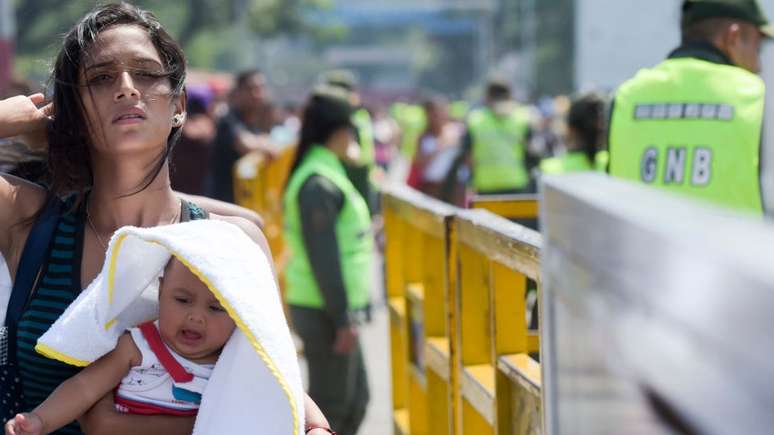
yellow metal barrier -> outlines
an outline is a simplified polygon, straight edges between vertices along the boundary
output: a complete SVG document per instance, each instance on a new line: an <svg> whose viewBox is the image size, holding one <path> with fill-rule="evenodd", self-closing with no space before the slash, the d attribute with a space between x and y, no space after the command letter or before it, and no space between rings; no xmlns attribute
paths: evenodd
<svg viewBox="0 0 774 435"><path fill-rule="evenodd" d="M282 270L287 258L283 237L282 197L285 185L295 154L295 146L285 146L274 159L268 159L261 153L256 152L245 155L234 166L234 190L235 200L237 204L255 211L265 220L264 233L270 245L278 272Z"/></svg>
<svg viewBox="0 0 774 435"><path fill-rule="evenodd" d="M476 195L471 202L470 208L487 210L495 214L512 220L531 219L537 218L539 214L539 198L537 195L521 194L514 194L512 195Z"/></svg>
<svg viewBox="0 0 774 435"><path fill-rule="evenodd" d="M539 282L539 252L541 241L540 234L487 212L477 210L459 212L454 219L459 265L459 274L461 393L461 434L479 435L490 434L542 434L540 367L528 354L539 351L539 340L536 334L530 334L527 327L526 294L528 278Z"/></svg>
<svg viewBox="0 0 774 435"><path fill-rule="evenodd" d="M527 330L525 298L528 278L538 282L540 235L482 210L465 211L440 203L407 188L392 187L385 190L383 206L386 232L386 271L391 323L394 429L397 434L542 434L540 366L528 355L539 350L539 338Z"/></svg>
<svg viewBox="0 0 774 435"><path fill-rule="evenodd" d="M449 289L456 288L453 251L455 247L451 221L456 209L405 187L389 187L384 190L383 208L386 236L385 252L391 335L394 429L396 434L453 434L454 414L453 395L457 381L453 367L456 350L453 340L456 301Z"/></svg>

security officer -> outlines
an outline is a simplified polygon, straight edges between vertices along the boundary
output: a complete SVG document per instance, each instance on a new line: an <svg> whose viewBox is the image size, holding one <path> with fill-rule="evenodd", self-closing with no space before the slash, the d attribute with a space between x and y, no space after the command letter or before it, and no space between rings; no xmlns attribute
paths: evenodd
<svg viewBox="0 0 774 435"><path fill-rule="evenodd" d="M295 330L303 342L309 369L309 394L320 407L335 431L342 435L354 435L363 420L369 400L369 390L365 366L358 335L358 324L366 315L369 302L374 245L371 230L371 217L365 200L347 176L346 167L359 161L359 149L351 119L353 109L348 100L348 95L335 88L318 88L310 99L304 112L299 145L284 196L284 234L291 252L286 269L286 297Z"/></svg>
<svg viewBox="0 0 774 435"><path fill-rule="evenodd" d="M526 110L515 103L512 99L509 85L503 81L495 79L489 82L486 89L485 106L471 112L468 119L468 129L463 142L463 153L469 158L472 171L472 187L478 194L520 193L529 190L530 179L526 161L526 146L530 129L529 115Z"/></svg>
<svg viewBox="0 0 774 435"><path fill-rule="evenodd" d="M760 68L759 52L762 41L774 34L757 0L684 0L682 7L682 45L672 52L665 61L651 69L644 69L618 89L612 113L609 137L610 171L612 175L683 193L738 209L760 214L764 211L761 194L759 161L765 89L763 81L756 75Z"/></svg>

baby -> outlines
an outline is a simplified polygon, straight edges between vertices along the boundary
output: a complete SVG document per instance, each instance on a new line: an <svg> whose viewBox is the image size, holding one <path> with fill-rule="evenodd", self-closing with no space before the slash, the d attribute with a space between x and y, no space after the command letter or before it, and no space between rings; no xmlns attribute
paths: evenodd
<svg viewBox="0 0 774 435"><path fill-rule="evenodd" d="M29 435L50 433L80 417L108 392L115 389L116 408L122 412L137 414L195 415L207 381L223 347L236 327L234 322L205 284L200 280L180 261L173 256L166 267L159 289L159 319L131 329L119 338L116 348L63 383L41 404L29 413L19 414L6 425L6 435Z"/></svg>

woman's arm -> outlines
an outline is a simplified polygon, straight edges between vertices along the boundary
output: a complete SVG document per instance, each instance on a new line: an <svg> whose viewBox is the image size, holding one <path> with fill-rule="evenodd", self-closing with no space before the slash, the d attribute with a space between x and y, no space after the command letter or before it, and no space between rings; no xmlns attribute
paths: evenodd
<svg viewBox="0 0 774 435"><path fill-rule="evenodd" d="M27 434L50 433L66 425L82 415L106 394L110 393L132 367L141 363L141 355L130 336L126 334L121 336L115 349L85 368L77 374L61 384L46 400L31 412L16 418L8 425L18 433Z"/></svg>
<svg viewBox="0 0 774 435"><path fill-rule="evenodd" d="M45 192L41 187L9 175L0 175L0 253L6 258L11 275L15 274L19 253L27 236L28 228L19 228L15 226L33 216L41 207L45 198ZM0 137L7 137L19 135L41 136L45 134L45 128L50 109L38 109L35 105L43 102L43 94L36 94L30 97L18 96L0 100Z"/></svg>
<svg viewBox="0 0 774 435"><path fill-rule="evenodd" d="M115 409L113 393L107 394L83 416L79 420L82 430L88 435L135 435L139 433L143 435L190 435L193 431L195 417L153 415L149 416L118 413Z"/></svg>

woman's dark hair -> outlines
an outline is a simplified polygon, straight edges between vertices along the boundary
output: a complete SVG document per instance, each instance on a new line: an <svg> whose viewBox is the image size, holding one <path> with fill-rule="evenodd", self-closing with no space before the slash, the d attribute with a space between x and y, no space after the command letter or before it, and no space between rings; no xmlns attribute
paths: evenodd
<svg viewBox="0 0 774 435"><path fill-rule="evenodd" d="M606 99L601 94L595 93L589 93L577 97L571 104L567 117L567 126L574 131L579 146L579 150L585 153L590 162L594 162L596 154L601 148L604 131L606 104Z"/></svg>
<svg viewBox="0 0 774 435"><path fill-rule="evenodd" d="M314 92L307 103L302 116L302 123L299 142L290 174L295 171L313 145L324 145L335 132L342 128L353 128L351 121L353 107L348 101L345 93L329 87L323 87Z"/></svg>
<svg viewBox="0 0 774 435"><path fill-rule="evenodd" d="M51 193L59 195L73 192L79 194L78 203L83 199L86 192L93 185L93 175L91 165L90 147L93 143L80 90L80 73L87 52L92 46L100 32L115 25L133 25L144 29L158 52L171 85L173 97L183 94L186 71L186 62L182 49L165 30L154 15L133 5L124 2L97 7L86 15L65 35L62 48L56 58L50 80L53 90L53 119L48 132L49 151L48 162L51 174ZM181 135L182 128L173 128L167 139L167 145L141 186L132 194L142 191L157 177L168 158L172 148Z"/></svg>

